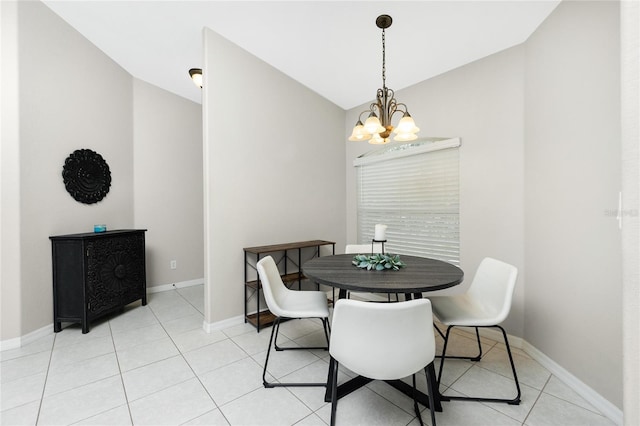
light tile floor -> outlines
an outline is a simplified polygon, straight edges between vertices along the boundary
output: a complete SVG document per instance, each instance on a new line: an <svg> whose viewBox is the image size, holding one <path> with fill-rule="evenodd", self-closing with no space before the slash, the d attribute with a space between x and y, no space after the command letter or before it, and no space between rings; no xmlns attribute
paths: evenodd
<svg viewBox="0 0 640 426"><path fill-rule="evenodd" d="M324 402L324 388L286 388L264 389L261 376L270 330L258 332L252 326L244 324L208 334L203 331L203 287L196 286L149 295L149 305L131 304L124 312L95 323L88 334L82 335L79 327L72 325L20 348L1 352L1 425L162 425L325 425L329 423L330 405ZM613 425L610 421L525 353L514 348L514 355L523 393L521 406L456 401L443 403L444 412L435 414L439 426L466 425ZM341 399L338 408L338 425L418 425L410 399L380 381L371 384ZM515 393L503 344L484 339L485 356L481 362L447 361L442 387L444 393L459 394L495 392L496 397L508 397ZM290 351L274 353L269 366L270 379L288 381L324 381L327 375L328 355L326 351ZM320 321L296 320L281 325L282 344L305 345L322 343L323 335ZM450 344L457 353L473 354L474 340L464 333L458 333ZM341 369L339 380L344 381L353 374ZM426 425L431 422L427 411L422 415ZM423 374L418 385L427 388Z"/></svg>

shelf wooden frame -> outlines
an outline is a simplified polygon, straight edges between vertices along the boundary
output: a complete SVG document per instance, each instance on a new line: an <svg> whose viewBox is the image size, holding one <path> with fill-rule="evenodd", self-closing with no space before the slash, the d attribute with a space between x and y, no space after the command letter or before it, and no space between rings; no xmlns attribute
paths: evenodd
<svg viewBox="0 0 640 426"><path fill-rule="evenodd" d="M276 317L267 309L261 309L260 298L262 287L257 271L256 279L249 279L249 270L256 271L256 267L259 260L267 255L281 254L278 260L274 259L278 265L283 264L284 271L281 276L285 284L290 285L298 283L298 290L301 289L302 282L305 278L301 271L303 249L315 248L315 251L310 258L321 256L321 247L331 245L332 254L335 254L335 242L324 240L309 240L303 241L243 248L245 264L244 271L244 309L245 323L251 323L259 333L261 329L272 324ZM256 298L256 311L249 313L249 299L253 294ZM290 263L297 269L294 271L288 271ZM297 257L292 256L297 252ZM251 260L256 261L253 265Z"/></svg>

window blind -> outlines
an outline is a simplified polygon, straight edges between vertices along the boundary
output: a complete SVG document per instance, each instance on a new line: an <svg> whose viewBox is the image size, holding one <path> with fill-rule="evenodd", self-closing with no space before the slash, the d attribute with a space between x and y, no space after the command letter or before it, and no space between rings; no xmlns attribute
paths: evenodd
<svg viewBox="0 0 640 426"><path fill-rule="evenodd" d="M387 225L385 252L436 258L454 264L459 264L459 153L460 139L451 139L427 139L371 152L357 158L353 163L357 168L357 204L358 238L361 243L370 242L373 237L375 225L379 223Z"/></svg>

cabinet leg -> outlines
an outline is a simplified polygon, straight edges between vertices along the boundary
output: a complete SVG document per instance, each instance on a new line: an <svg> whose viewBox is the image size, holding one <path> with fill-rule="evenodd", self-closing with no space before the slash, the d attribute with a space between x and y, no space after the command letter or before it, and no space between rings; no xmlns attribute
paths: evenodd
<svg viewBox="0 0 640 426"><path fill-rule="evenodd" d="M58 333L59 332L61 331L61 322L59 321L54 321L54 332Z"/></svg>
<svg viewBox="0 0 640 426"><path fill-rule="evenodd" d="M146 295L142 297L142 303L141 301L142 306L146 306L147 302L147 298Z"/></svg>
<svg viewBox="0 0 640 426"><path fill-rule="evenodd" d="M89 331L89 326L88 322L83 322L82 325L82 334L87 334Z"/></svg>

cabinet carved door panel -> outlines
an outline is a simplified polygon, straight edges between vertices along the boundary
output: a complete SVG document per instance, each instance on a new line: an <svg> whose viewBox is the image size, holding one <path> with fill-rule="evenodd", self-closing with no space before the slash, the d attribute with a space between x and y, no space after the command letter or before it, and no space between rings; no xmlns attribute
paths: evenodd
<svg viewBox="0 0 640 426"><path fill-rule="evenodd" d="M102 312L118 305L124 305L142 297L144 289L138 284L144 280L144 240L141 234L91 241L87 243L87 268L88 274L87 289L88 309L91 316L98 315Z"/></svg>

